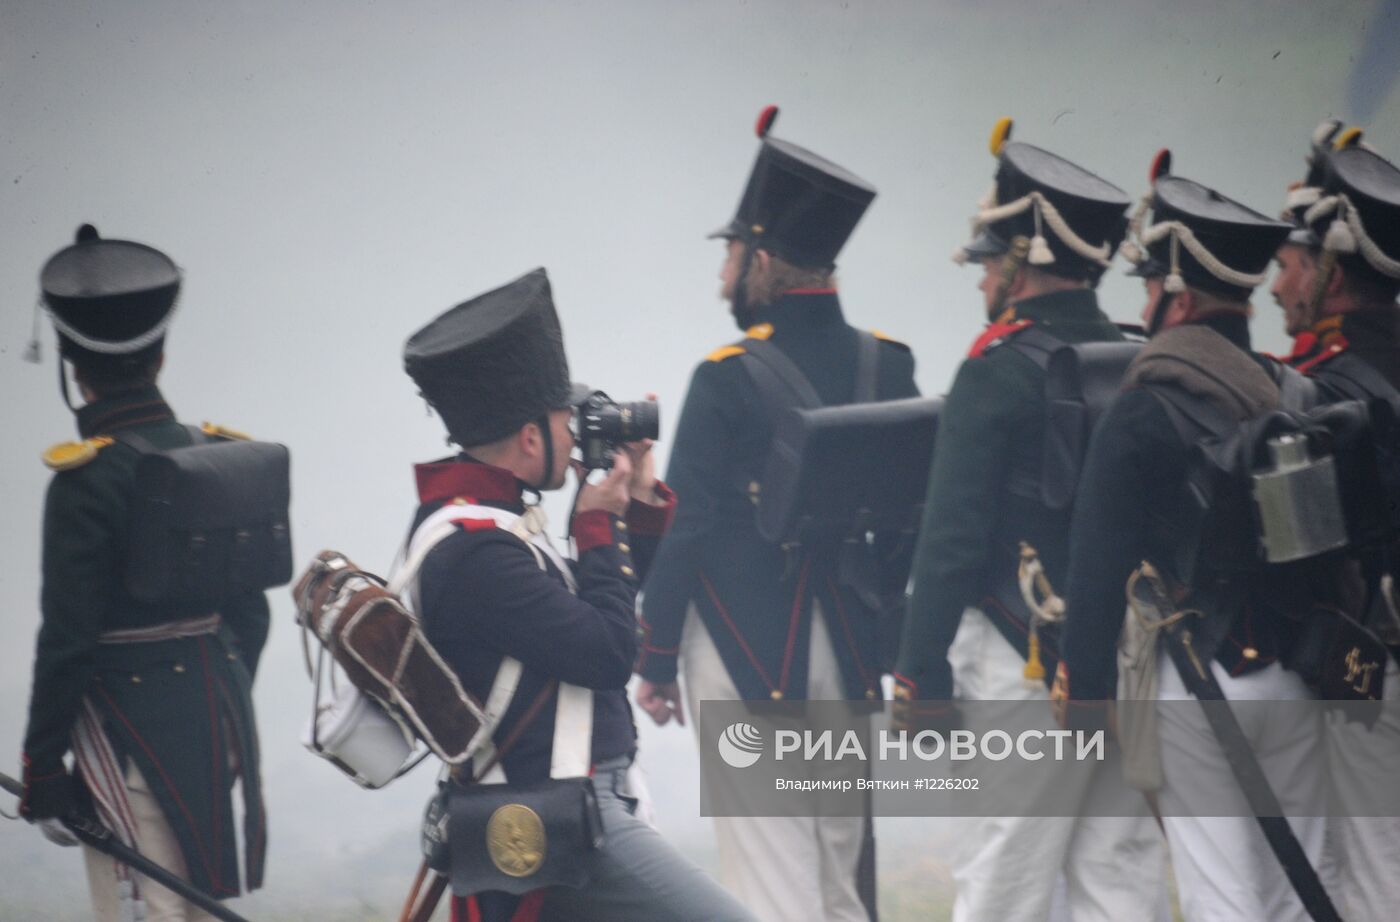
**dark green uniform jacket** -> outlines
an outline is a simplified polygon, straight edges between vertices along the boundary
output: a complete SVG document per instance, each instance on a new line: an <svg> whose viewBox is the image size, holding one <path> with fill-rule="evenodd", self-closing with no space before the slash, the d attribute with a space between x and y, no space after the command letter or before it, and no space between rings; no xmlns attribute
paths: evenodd
<svg viewBox="0 0 1400 922"><path fill-rule="evenodd" d="M1068 511L1050 511L1038 498L1045 421L1045 372L1028 356L984 334L960 368L943 406L913 576L914 581L896 673L924 700L943 700L953 697L952 678L947 654L966 607L979 606L1023 657L1027 651L1027 627L1023 619L990 599L1014 585L1019 561L1019 541L1026 540L1037 549L1052 585L1060 592L1067 562ZM1030 321L1064 343L1122 340L1122 334L1099 308L1093 290L1079 289L1020 300L1015 307L1016 321ZM1053 674L1053 658L1045 666Z"/></svg>
<svg viewBox="0 0 1400 922"><path fill-rule="evenodd" d="M819 598L850 698L878 698L881 669L877 650L876 617L852 592L838 585L834 549L807 546L790 561L782 548L765 541L757 532L754 507L741 485L760 476L774 427L735 346L718 350L695 370L677 428L666 479L679 498L675 524L659 546L642 598L643 640L637 670L645 679L660 683L675 681L677 655L687 607L694 602L741 696L747 700L806 696L812 601ZM798 366L826 405L849 403L854 395L858 332L845 321L835 291L790 292L757 312L757 323L772 325L771 341ZM885 340L881 343L876 393L880 400L917 396L912 355L905 346Z"/></svg>
<svg viewBox="0 0 1400 922"><path fill-rule="evenodd" d="M25 747L27 799L36 818L61 808L50 793L68 782L63 760L85 695L92 701L124 769L129 758L139 767L181 844L191 882L217 898L240 893L229 749L232 745L242 780L248 890L261 885L266 835L258 772L258 748L250 696L251 678L268 631L269 610L261 592L229 601L218 609L223 625L217 634L144 643L100 644L99 636L113 630L145 627L206 615L211 612L137 603L124 586L129 499L138 452L119 441L102 448L90 463L56 473L49 486L44 513L42 610ZM190 444L193 440L154 387L91 403L78 411L78 427L84 439L133 431L160 449Z"/></svg>

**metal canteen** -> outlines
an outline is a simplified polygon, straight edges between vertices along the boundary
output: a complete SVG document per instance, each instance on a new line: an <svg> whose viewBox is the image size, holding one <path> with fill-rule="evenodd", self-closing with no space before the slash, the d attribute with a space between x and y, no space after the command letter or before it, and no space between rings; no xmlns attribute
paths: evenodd
<svg viewBox="0 0 1400 922"><path fill-rule="evenodd" d="M1259 517L1261 540L1268 563L1282 563L1308 558L1345 546L1348 539L1333 458L1329 455L1313 458L1309 453L1305 436L1289 434L1270 439L1268 445L1271 457L1270 467L1252 477L1254 497Z"/></svg>

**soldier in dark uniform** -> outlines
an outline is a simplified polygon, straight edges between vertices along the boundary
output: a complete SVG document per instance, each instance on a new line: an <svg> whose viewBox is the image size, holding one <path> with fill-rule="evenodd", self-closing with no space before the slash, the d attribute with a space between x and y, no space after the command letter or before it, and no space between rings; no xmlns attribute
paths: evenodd
<svg viewBox="0 0 1400 922"><path fill-rule="evenodd" d="M746 340L714 350L694 373L675 436L668 477L679 498L677 522L660 547L643 595L639 703L659 724L685 717L676 675L682 670L692 714L699 700L876 699L881 697L876 613L838 579L835 548L810 543L792 557L758 534L751 491L761 474L776 424L744 359L747 343L761 339L781 350L826 405L850 403L855 395L859 333L845 318L833 278L835 259L876 193L863 179L799 146L766 136L776 110L769 107L759 119L760 150L735 218L713 236L726 241L722 294ZM864 824L860 817L810 818L717 818L722 881L764 919L867 919L855 882ZM916 396L913 358L906 346L880 337L874 395L880 400ZM895 546L884 546L887 559L901 553Z"/></svg>
<svg viewBox="0 0 1400 922"><path fill-rule="evenodd" d="M44 513L42 610L24 755L23 816L44 826L48 837L74 844L57 819L94 804L100 819L121 839L217 899L241 893L231 787L242 780L246 887L255 890L262 881L267 834L258 774L258 747L249 687L269 628L268 606L261 592L227 600L215 610L137 602L123 581L136 450L121 439L132 433L159 449L191 444L192 436L177 420L155 384L180 283L179 271L166 255L139 243L100 239L92 226L82 227L75 243L50 258L41 275L44 302L58 332L62 364L68 362L86 404L75 410L81 441L55 445L43 458L56 473L48 490ZM213 918L88 847L84 848L95 913L102 920L125 918L143 901L149 921ZM70 748L76 757L72 771L63 762Z"/></svg>
<svg viewBox="0 0 1400 922"><path fill-rule="evenodd" d="M1334 341L1341 317L1321 317L1316 304L1317 296L1304 283L1304 275L1311 277L1311 267L1321 240L1308 226L1305 217L1307 210L1319 200L1326 169L1326 158L1333 149L1360 142L1362 131L1358 128L1346 128L1338 119L1323 120L1313 132L1309 152L1305 158L1307 171L1304 179L1290 184L1281 218L1293 225L1288 238L1276 254L1277 271L1271 293L1283 312L1285 331L1293 340L1292 347L1284 362L1295 367L1313 359Z"/></svg>
<svg viewBox="0 0 1400 922"><path fill-rule="evenodd" d="M1009 140L1011 121L1003 118L994 129L990 147L998 162L995 187L975 218L976 237L954 258L981 262L988 326L959 370L943 407L913 577L914 582L896 674L896 725L914 729L953 696L970 700L1045 700L1044 664L1056 662L1043 625L1033 632L1017 583L1021 541L1035 547L1052 587L1063 588L1069 510L1049 508L1041 494L1045 407L1045 365L1035 360L1057 344L1123 340L1122 335L1099 307L1094 290L1124 235L1129 198L1122 190L1067 160L1034 146ZM1160 839L1148 816L1091 817L1003 817L968 836L952 861L957 892L954 919L1047 918L1062 867L1073 919L1139 917L1162 890ZM1115 762L1102 773L1104 784L1121 786ZM1058 789L1045 796L1073 800L1075 793Z"/></svg>
<svg viewBox="0 0 1400 922"><path fill-rule="evenodd" d="M1155 166L1150 225L1140 228L1136 253L1148 295L1144 318L1152 339L1131 365L1120 393L1094 431L1073 517L1062 658L1052 694L1064 722L1093 720L1115 696L1115 660L1129 578L1152 580L1140 564L1151 563L1175 609L1205 612L1187 625L1199 657L1228 699L1305 700L1312 696L1300 676L1280 664L1292 637L1287 620L1225 561L1195 550L1195 501L1187 489L1188 460L1196 442L1179 431L1180 406L1199 407L1223 420L1245 420L1282 405L1273 360L1250 350L1249 299L1290 228L1197 183L1169 175L1170 156L1159 156ZM1172 660L1152 642L1145 653L1156 669L1157 728L1160 756L1159 799L1184 918L1191 920L1303 920L1306 912L1244 803L1223 751L1199 708L1172 703L1195 699ZM1321 760L1316 757L1322 727L1307 712L1277 709L1237 715L1308 858L1316 868L1323 842ZM1199 816L1202 792L1241 800L1232 816ZM1207 650L1203 637L1219 640Z"/></svg>
<svg viewBox="0 0 1400 922"><path fill-rule="evenodd" d="M1333 150L1321 154L1309 177L1318 182L1310 205L1298 205L1288 211L1296 225L1276 257L1281 268L1271 291L1294 332L1291 317L1308 317L1310 335L1295 352L1289 364L1318 381L1325 400L1356 399L1365 396L1388 397L1400 383L1400 317L1395 304L1400 285L1400 261L1389 254L1400 250L1400 231L1395 222L1394 166L1360 143L1359 130L1342 131ZM1374 370L1381 380L1370 377L1353 381L1366 370L1348 375L1359 364Z"/></svg>
<svg viewBox="0 0 1400 922"><path fill-rule="evenodd" d="M586 856L592 881L583 889L556 888L527 895L523 908L498 892L479 897L483 918L547 918L577 920L744 920L750 918L728 895L638 819L628 777L637 741L625 689L636 654L635 601L638 584L674 509L674 494L653 473L649 441L618 449L606 480L581 486L569 529L578 557L568 561L549 544L537 495L563 486L575 441L571 406L587 392L571 384L548 279L542 268L452 309L416 333L405 346L405 368L444 423L460 453L416 468L420 506L414 521L413 538L449 521L458 530L433 547L424 561L414 595L427 637L459 675L466 689L485 702L507 657L520 663L519 683L494 736L498 768L486 779L524 785L546 780L574 726L555 727L565 689L591 690L591 706L573 715L585 739L574 741L583 754L579 774L591 774L599 797L606 843ZM477 918L459 899L453 918Z"/></svg>
<svg viewBox="0 0 1400 922"><path fill-rule="evenodd" d="M1317 383L1320 401L1381 399L1395 404L1400 395L1400 246L1400 169L1358 143L1360 132L1353 128L1314 156L1308 185L1314 193L1298 201L1298 189L1291 192L1289 213L1296 225L1277 255L1280 270L1271 291L1286 317L1315 316L1311 348L1295 351L1293 365ZM1379 920L1390 917L1400 900L1400 822L1388 817L1368 817L1367 793L1387 786L1400 759L1400 728L1393 708L1385 709L1377 725L1369 727L1329 714L1327 729L1333 790L1342 802L1335 815L1338 868L1349 919ZM1362 573L1371 590L1372 610L1355 614L1390 647L1383 687L1386 701L1400 700L1400 624L1395 615L1394 573L1400 550L1393 547L1370 558Z"/></svg>

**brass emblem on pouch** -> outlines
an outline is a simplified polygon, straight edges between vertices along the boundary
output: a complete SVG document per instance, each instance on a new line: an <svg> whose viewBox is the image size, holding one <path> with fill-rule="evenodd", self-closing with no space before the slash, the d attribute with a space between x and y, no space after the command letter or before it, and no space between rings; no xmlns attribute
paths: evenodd
<svg viewBox="0 0 1400 922"><path fill-rule="evenodd" d="M544 863L547 846L544 824L538 814L523 804L507 804L495 809L486 825L486 844L492 862L502 872L513 877L527 877L537 872Z"/></svg>
<svg viewBox="0 0 1400 922"><path fill-rule="evenodd" d="M1343 660L1347 671L1342 681L1350 684L1353 690L1359 694L1368 695L1372 673L1380 667L1378 662L1360 662L1360 647L1353 647Z"/></svg>

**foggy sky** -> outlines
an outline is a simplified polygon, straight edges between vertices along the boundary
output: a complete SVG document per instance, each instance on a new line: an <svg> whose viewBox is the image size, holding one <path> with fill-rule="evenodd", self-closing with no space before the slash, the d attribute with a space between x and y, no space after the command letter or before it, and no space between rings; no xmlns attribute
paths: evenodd
<svg viewBox="0 0 1400 922"><path fill-rule="evenodd" d="M293 532L298 570L318 549L335 546L369 569L386 569L414 508L410 464L445 454L442 433L400 368L406 336L447 307L542 264L549 269L575 376L626 400L659 393L664 437L672 430L691 368L711 349L738 336L717 296L720 246L702 236L729 219L756 149L752 120L765 103L783 107L773 134L813 149L874 183L880 194L843 254L838 273L848 316L911 344L925 393L943 391L981 320L976 271L948 261L995 169L986 138L998 116L1016 118L1015 136L1065 155L1139 196L1156 149L1171 146L1176 170L1270 214L1281 208L1286 183L1301 178L1309 134L1320 119L1366 108L1369 139L1391 158L1400 157L1395 58L1369 30L1382 4L1363 2L907 2L353 2L0 2L0 380L5 438L0 441L0 631L0 766L17 775L37 617L40 513L48 473L37 456L75 433L57 393L52 332L45 322L45 364L23 364L41 263L83 223L166 250L186 274L161 386L177 412L287 443L293 450ZM416 823L432 774L427 768L385 792L363 794L296 741L311 705L287 591L272 591L274 626L256 687L271 818L268 889L240 911L297 918L327 904L372 918L396 907L416 860ZM0 822L0 911L80 917L88 906L75 854L60 854L22 824ZM698 819L693 735L641 730L664 828L703 861L713 848L708 825ZM1100 292L1113 319L1136 320L1143 297L1118 266ZM1253 333L1262 348L1285 349L1279 313L1261 288ZM928 822L881 825L890 835L946 837ZM893 880L912 858L887 848L881 862Z"/></svg>

